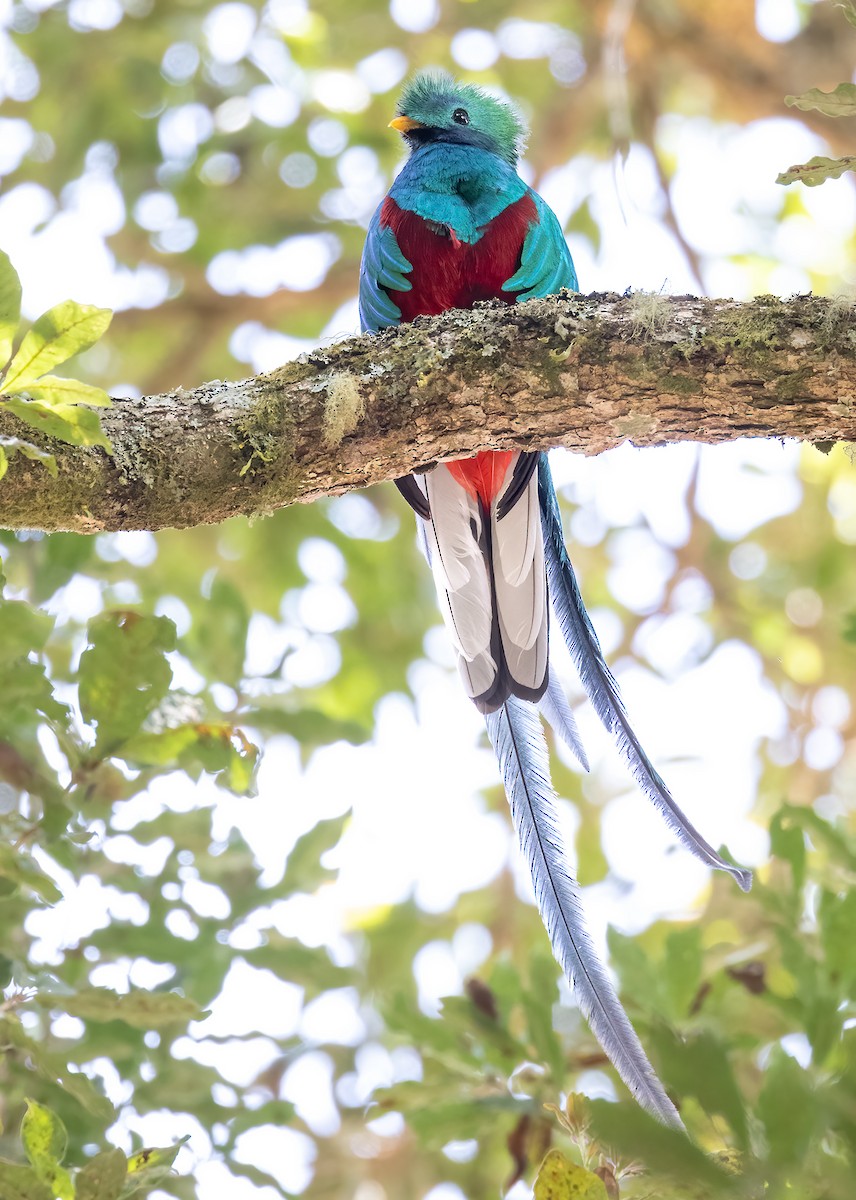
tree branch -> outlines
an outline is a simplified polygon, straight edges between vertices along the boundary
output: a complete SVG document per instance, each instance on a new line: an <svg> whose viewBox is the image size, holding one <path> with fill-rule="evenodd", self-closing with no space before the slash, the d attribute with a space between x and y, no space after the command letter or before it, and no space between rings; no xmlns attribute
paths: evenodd
<svg viewBox="0 0 856 1200"><path fill-rule="evenodd" d="M235 384L213 382L190 391L116 401L102 418L115 453L49 443L59 466L58 479L19 455L0 486L0 526L88 532L194 525L259 512L388 479L448 459L486 449L543 448L560 445L592 455L629 439L640 447L690 439L710 443L746 436L792 437L820 443L856 439L856 310L847 302L802 296L786 301L764 296L749 303L642 295L565 295L511 306L490 304L325 347L268 375ZM0 435L23 432L14 416L1 415Z"/></svg>

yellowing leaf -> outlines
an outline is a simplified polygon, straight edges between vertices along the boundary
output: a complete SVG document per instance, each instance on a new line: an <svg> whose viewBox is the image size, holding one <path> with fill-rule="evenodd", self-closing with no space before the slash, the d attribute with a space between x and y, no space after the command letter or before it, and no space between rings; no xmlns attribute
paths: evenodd
<svg viewBox="0 0 856 1200"><path fill-rule="evenodd" d="M6 473L9 457L19 452L30 460L42 462L49 473L55 478L58 472L55 457L42 449L27 441L16 437L10 437L0 436L0 479Z"/></svg>
<svg viewBox="0 0 856 1200"><path fill-rule="evenodd" d="M189 1139L189 1135L184 1137L171 1147L145 1149L131 1156L128 1160L128 1172L126 1182L121 1195L123 1200L143 1188L148 1189L163 1181L172 1173L171 1168L180 1149Z"/></svg>
<svg viewBox="0 0 856 1200"><path fill-rule="evenodd" d="M109 326L112 315L110 310L102 309L68 300L56 305L38 319L25 336L11 364L3 386L4 392L19 392L37 380L49 370L90 346L101 337Z"/></svg>
<svg viewBox="0 0 856 1200"><path fill-rule="evenodd" d="M764 1124L772 1160L779 1164L798 1163L819 1132L819 1125L823 1119L812 1084L811 1075L778 1045L771 1055L758 1101L757 1112Z"/></svg>
<svg viewBox="0 0 856 1200"><path fill-rule="evenodd" d="M6 254L0 250L0 370L11 356L13 339L20 320L21 285L18 276Z"/></svg>
<svg viewBox="0 0 856 1200"><path fill-rule="evenodd" d="M180 765L195 778L202 769L215 774L219 783L241 796L245 794L254 786L254 775L259 755L258 748L247 740L238 728L222 723L190 723L157 732L144 730L128 739L121 747L121 757L137 766L164 766L170 764Z"/></svg>
<svg viewBox="0 0 856 1200"><path fill-rule="evenodd" d="M57 1200L74 1200L74 1189L68 1174L60 1165L67 1146L67 1133L61 1120L48 1108L32 1100L27 1100L27 1108L22 1122L21 1137L25 1152L35 1172L51 1189Z"/></svg>
<svg viewBox="0 0 856 1200"><path fill-rule="evenodd" d="M850 155L837 159L833 159L822 156L815 156L805 163L792 166L777 176L776 182L784 185L799 182L811 187L820 185L828 179L838 178L848 171L856 171L856 155Z"/></svg>
<svg viewBox="0 0 856 1200"><path fill-rule="evenodd" d="M35 383L27 386L26 391L29 396L51 407L61 404L85 404L90 406L107 407L112 403L108 394L102 389L78 380L51 375L44 375Z"/></svg>
<svg viewBox="0 0 856 1200"><path fill-rule="evenodd" d="M144 1149L132 1155L128 1160L128 1174L136 1174L159 1165L171 1165L182 1145L190 1139L188 1134L172 1147L164 1148L152 1148Z"/></svg>
<svg viewBox="0 0 856 1200"><path fill-rule="evenodd" d="M827 93L815 87L799 95L790 95L785 97L786 104L804 111L816 110L825 115L835 117L856 115L856 85L849 83L840 83L833 92Z"/></svg>
<svg viewBox="0 0 856 1200"><path fill-rule="evenodd" d="M571 1161L561 1151L553 1149L549 1152L541 1164L534 1186L534 1200L608 1200L608 1194L603 1181L596 1175Z"/></svg>
<svg viewBox="0 0 856 1200"><path fill-rule="evenodd" d="M35 1101L27 1100L27 1109L22 1122L21 1136L26 1154L33 1166L38 1170L41 1163L55 1164L62 1161L67 1147L67 1134L63 1123L51 1110Z"/></svg>

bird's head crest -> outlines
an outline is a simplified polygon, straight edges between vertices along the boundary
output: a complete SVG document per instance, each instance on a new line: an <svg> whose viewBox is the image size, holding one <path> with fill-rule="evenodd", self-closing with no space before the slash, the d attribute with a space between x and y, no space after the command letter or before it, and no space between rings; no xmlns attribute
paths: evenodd
<svg viewBox="0 0 856 1200"><path fill-rule="evenodd" d="M512 165L516 163L525 141L526 129L523 119L512 104L475 85L461 83L446 72L426 71L418 74L405 85L397 105L397 115L390 125L400 131L413 147L432 141L473 145L496 153Z"/></svg>

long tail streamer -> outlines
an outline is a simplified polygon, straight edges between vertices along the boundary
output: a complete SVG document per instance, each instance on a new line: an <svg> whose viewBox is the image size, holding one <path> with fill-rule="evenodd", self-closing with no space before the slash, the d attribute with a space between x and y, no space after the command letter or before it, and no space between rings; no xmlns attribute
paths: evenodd
<svg viewBox="0 0 856 1200"><path fill-rule="evenodd" d="M549 756L540 718L535 707L512 697L498 711L485 715L488 733L496 752L510 804L513 823L530 867L537 904L555 955L573 986L583 1014L612 1063L639 1103L667 1125L683 1129L682 1121L655 1073L603 967L594 950L583 921L576 882L568 872L566 855L558 830L549 767Z"/></svg>
<svg viewBox="0 0 856 1200"><path fill-rule="evenodd" d="M614 736L637 783L684 845L697 857L709 866L730 873L744 892L751 888L752 873L727 862L710 846L678 807L665 783L643 750L629 722L617 683L606 662L581 596L573 568L565 546L557 500L546 455L542 453L539 465L539 489L550 595L556 617L584 687L602 723Z"/></svg>
<svg viewBox="0 0 856 1200"><path fill-rule="evenodd" d="M585 771L589 771L590 765L579 732L574 715L567 698L551 667L549 671L547 688L539 703L540 711L556 733L560 736Z"/></svg>

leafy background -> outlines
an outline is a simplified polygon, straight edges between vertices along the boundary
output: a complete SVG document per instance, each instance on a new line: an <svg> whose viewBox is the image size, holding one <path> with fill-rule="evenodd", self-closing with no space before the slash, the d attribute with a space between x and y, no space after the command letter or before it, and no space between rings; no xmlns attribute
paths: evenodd
<svg viewBox="0 0 856 1200"><path fill-rule="evenodd" d="M550 1145L538 1196L850 1196L856 1141L856 1060L853 1037L856 738L851 694L856 664L856 479L846 450L740 445L555 460L567 493L569 538L587 597L645 739L697 823L759 869L748 899L678 855L635 795L571 685L596 769L585 779L559 756L554 767L596 935L605 939L629 1009L697 1144L693 1148L653 1125L625 1099L560 982L510 841L505 804L476 716L459 696L408 516L388 487L219 528L99 536L0 534L5 582L0 619L0 1150L3 1156L0 1195L113 1197L154 1184L158 1196L405 1198L525 1196ZM403 74L425 64L445 64L517 97L534 127L525 168L564 220L584 286L737 294L809 290L850 297L856 204L848 177L811 191L774 183L788 164L854 150L852 122L786 108L782 98L851 78L855 34L831 3L641 0L637 4L422 0L200 4L109 0L6 2L2 22L0 243L21 275L28 318L67 298L117 310L108 334L67 369L109 392L148 392L261 369L355 326L354 287L365 225L401 154L386 127ZM190 1138L148 1178L96 1153L169 1145Z"/></svg>

